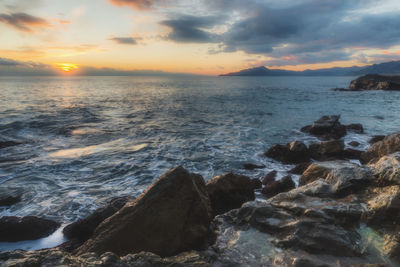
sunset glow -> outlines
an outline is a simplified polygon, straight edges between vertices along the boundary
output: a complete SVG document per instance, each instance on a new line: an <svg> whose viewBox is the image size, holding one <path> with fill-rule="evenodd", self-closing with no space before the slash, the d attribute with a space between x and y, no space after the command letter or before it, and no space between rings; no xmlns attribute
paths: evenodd
<svg viewBox="0 0 400 267"><path fill-rule="evenodd" d="M78 69L78 66L74 64L66 63L59 63L58 65L57 63L57 68L65 72L67 72L67 73L72 71Z"/></svg>

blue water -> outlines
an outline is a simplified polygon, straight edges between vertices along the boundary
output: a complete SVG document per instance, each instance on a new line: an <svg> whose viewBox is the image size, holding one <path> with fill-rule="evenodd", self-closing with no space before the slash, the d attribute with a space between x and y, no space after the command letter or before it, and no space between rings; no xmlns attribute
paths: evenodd
<svg viewBox="0 0 400 267"><path fill-rule="evenodd" d="M283 166L263 156L263 152L274 143L285 143L295 139L312 142L316 139L299 132L300 128L326 114L341 114L343 123L363 123L367 133L363 135L350 134L345 141L358 140L365 146L369 136L375 134L386 134L399 130L400 116L400 94L395 92L337 92L329 89L336 87L346 87L354 77L119 77L0 77L0 140L16 140L25 144L0 150L0 188L20 189L24 192L22 201L8 209L0 209L0 215L36 215L67 223L88 215L91 211L105 203L114 196L137 195L169 168L180 164L192 172L201 173L206 180L229 171L243 173L252 177L261 177L270 170L277 169L282 176L290 166ZM250 162L267 165L266 169L254 171L242 171L242 163Z"/></svg>

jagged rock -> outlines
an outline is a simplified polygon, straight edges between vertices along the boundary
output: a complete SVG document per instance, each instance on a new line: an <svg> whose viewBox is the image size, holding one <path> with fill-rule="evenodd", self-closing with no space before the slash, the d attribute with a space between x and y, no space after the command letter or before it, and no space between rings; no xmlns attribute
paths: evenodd
<svg viewBox="0 0 400 267"><path fill-rule="evenodd" d="M294 188L295 188L295 184L290 176L286 176L280 179L281 180L271 182L266 185L262 190L262 193L268 197L271 197L276 195L280 193L289 191Z"/></svg>
<svg viewBox="0 0 400 267"><path fill-rule="evenodd" d="M368 140L369 144L373 144L377 142L381 141L387 136L383 135L377 135L373 136L369 141Z"/></svg>
<svg viewBox="0 0 400 267"><path fill-rule="evenodd" d="M356 141L352 141L347 144L353 147L357 147L361 144L360 143Z"/></svg>
<svg viewBox="0 0 400 267"><path fill-rule="evenodd" d="M381 185L400 185L400 152L399 152L392 154L382 157L377 163L370 165L373 168L375 176L377 177L377 182Z"/></svg>
<svg viewBox="0 0 400 267"><path fill-rule="evenodd" d="M372 192L375 196L370 199L367 203L368 207L368 212L363 215L368 223L379 226L379 227L396 225L400 223L400 186L396 185L382 188L377 188Z"/></svg>
<svg viewBox="0 0 400 267"><path fill-rule="evenodd" d="M267 167L264 165L258 165L250 163L247 163L243 165L244 169L248 170L261 169Z"/></svg>
<svg viewBox="0 0 400 267"><path fill-rule="evenodd" d="M374 178L370 169L365 167L361 167L356 164L345 161L330 161L328 162L323 162L313 163L303 174L299 180L299 185L303 185L316 180L320 178L325 179L328 183L332 185L333 190L338 194L347 194L361 189L370 183Z"/></svg>
<svg viewBox="0 0 400 267"><path fill-rule="evenodd" d="M310 155L307 146L303 143L299 141L294 141L290 143L289 143L284 146L279 144L277 144L271 147L265 154L267 156L278 161L289 164L305 162L309 161Z"/></svg>
<svg viewBox="0 0 400 267"><path fill-rule="evenodd" d="M254 200L255 196L253 183L249 177L243 175L239 175L230 173L223 175L214 177L214 178L207 182L206 188L211 201L211 205L215 215L224 213L232 209L238 208L245 202Z"/></svg>
<svg viewBox="0 0 400 267"><path fill-rule="evenodd" d="M400 135L399 133L395 133L387 136L381 141L377 142L374 144L366 151L361 154L360 161L365 164L368 163L375 162L381 158L383 156L396 152L400 151Z"/></svg>
<svg viewBox="0 0 400 267"><path fill-rule="evenodd" d="M85 218L70 224L63 229L63 232L66 237L73 240L73 242L69 242L71 246L69 250L75 249L89 238L93 233L98 225L102 222L107 218L114 214L124 206L127 202L136 199L133 197L121 197L111 200L107 206L95 210L92 214Z"/></svg>
<svg viewBox="0 0 400 267"><path fill-rule="evenodd" d="M349 131L362 134L363 132L364 134L364 129L362 125L363 124L349 124L345 126L347 131Z"/></svg>
<svg viewBox="0 0 400 267"><path fill-rule="evenodd" d="M347 132L345 126L340 124L339 119L340 119L340 115L332 115L330 116L324 116L319 119L312 124L313 125L306 126L301 129L302 132L305 132L315 136L323 140L335 139L339 139L344 136L345 136Z"/></svg>
<svg viewBox="0 0 400 267"><path fill-rule="evenodd" d="M303 174L303 172L313 163L311 162L304 162L306 163L301 163L297 165L293 168L290 171L289 169L289 173L295 174L299 174L299 175Z"/></svg>
<svg viewBox="0 0 400 267"><path fill-rule="evenodd" d="M5 242L13 242L25 240L33 240L48 236L56 230L60 225L60 224L51 220L41 218L34 216L17 217L13 216L5 216L0 218L0 241Z"/></svg>
<svg viewBox="0 0 400 267"><path fill-rule="evenodd" d="M386 76L374 74L369 74L358 78L355 80L351 81L349 88L349 90L357 91L364 90L393 90L397 91L400 90L400 78L397 76Z"/></svg>
<svg viewBox="0 0 400 267"><path fill-rule="evenodd" d="M386 234L384 237L384 251L386 255L388 255L395 260L400 264L400 233L397 228L397 231L393 234Z"/></svg>
<svg viewBox="0 0 400 267"><path fill-rule="evenodd" d="M277 175L277 171L274 170L265 175L263 179L262 180L262 184L265 185L271 182L275 181L276 175Z"/></svg>
<svg viewBox="0 0 400 267"><path fill-rule="evenodd" d="M330 141L324 141L320 143L315 143L310 145L309 148L310 153L312 158L313 158L320 161L336 159L340 159L343 158L344 148L344 144L343 140L334 140Z"/></svg>
<svg viewBox="0 0 400 267"><path fill-rule="evenodd" d="M123 208L100 224L91 238L75 251L80 255L89 252L100 254L107 252L112 252L121 256L142 251L152 252L162 256L176 255L180 252L203 247L208 234L210 222L212 218L212 211L205 183L202 177L196 174L191 174L180 166L170 170L163 175L135 200L127 203Z"/></svg>

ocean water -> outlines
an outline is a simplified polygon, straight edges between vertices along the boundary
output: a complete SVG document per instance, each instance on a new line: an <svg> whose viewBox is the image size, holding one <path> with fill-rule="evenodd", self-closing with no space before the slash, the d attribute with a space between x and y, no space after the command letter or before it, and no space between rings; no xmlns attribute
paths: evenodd
<svg viewBox="0 0 400 267"><path fill-rule="evenodd" d="M22 145L0 149L0 188L17 189L23 191L22 201L8 209L0 209L0 216L9 215L23 216L34 215L53 219L65 224L86 216L115 196L138 195L161 174L172 167L181 165L192 172L199 173L207 180L215 176L231 171L261 178L270 170L276 169L282 177L291 166L284 166L265 157L262 153L275 143L285 143L297 139L309 143L317 140L302 133L298 130L323 115L340 114L342 123L362 123L366 131L365 135L349 134L345 141L358 140L364 149L370 136L376 134L387 134L399 130L400 120L400 94L396 92L340 92L329 90L335 87L346 87L353 77L193 77L0 77L0 140L23 141ZM242 165L247 162L265 164L267 168L254 171L243 170Z"/></svg>

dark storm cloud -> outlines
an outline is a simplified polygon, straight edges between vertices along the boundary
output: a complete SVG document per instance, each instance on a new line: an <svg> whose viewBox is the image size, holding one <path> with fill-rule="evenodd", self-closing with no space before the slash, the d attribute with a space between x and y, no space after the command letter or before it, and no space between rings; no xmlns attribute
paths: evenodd
<svg viewBox="0 0 400 267"><path fill-rule="evenodd" d="M7 25L15 28L21 31L28 32L34 31L33 30L33 28L44 27L50 27L51 25L44 19L37 17L24 13L12 13L10 14L0 14L0 22L2 22Z"/></svg>
<svg viewBox="0 0 400 267"><path fill-rule="evenodd" d="M132 37L116 37L108 39L111 40L119 44L132 45L136 45L137 43L137 39L136 39Z"/></svg>
<svg viewBox="0 0 400 267"><path fill-rule="evenodd" d="M178 42L188 42L207 43L218 42L218 35L210 32L209 30L222 22L223 17L211 16L202 16L200 17L188 15L175 15L175 18L169 20L165 20L160 23L170 28L171 28L172 32L167 36L167 39Z"/></svg>

